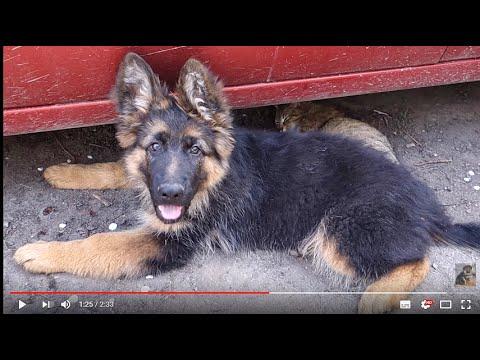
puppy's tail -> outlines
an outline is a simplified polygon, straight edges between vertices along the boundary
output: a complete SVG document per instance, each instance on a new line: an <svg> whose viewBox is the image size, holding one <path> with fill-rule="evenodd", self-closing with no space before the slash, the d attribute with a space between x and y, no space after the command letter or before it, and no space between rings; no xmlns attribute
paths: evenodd
<svg viewBox="0 0 480 360"><path fill-rule="evenodd" d="M466 223L464 224L454 224L449 227L442 235L438 241L442 243L447 243L447 244L461 247L465 247L480 250L480 224L474 223Z"/></svg>

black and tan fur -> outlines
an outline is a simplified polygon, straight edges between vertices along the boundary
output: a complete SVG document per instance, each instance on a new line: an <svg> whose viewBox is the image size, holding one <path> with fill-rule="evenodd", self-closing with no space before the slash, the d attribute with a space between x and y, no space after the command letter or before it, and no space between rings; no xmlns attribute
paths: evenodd
<svg viewBox="0 0 480 360"><path fill-rule="evenodd" d="M187 61L180 74L175 94L171 94L139 55L128 54L120 66L114 94L119 115L117 139L126 152L122 162L83 167L78 165L50 167L45 173L46 180L58 188L117 188L133 186L140 192L142 199L142 227L128 232L97 234L86 239L69 242L40 242L26 245L17 250L14 258L29 271L41 273L68 272L84 276L113 278L130 277L166 270L184 265L200 247L206 246L232 253L241 248L297 251L320 267L327 267L347 278L367 280L370 284L359 302L359 313L375 313L389 311L398 306L399 295L378 292L411 292L428 274L428 249L440 241L479 248L480 228L476 224L453 225L429 189L410 175L403 167L388 159L385 154L344 136L319 132L269 132L233 129L229 108L224 96L221 82L196 60ZM181 210L181 215L172 219L168 207ZM72 178L79 171L89 176Z"/></svg>

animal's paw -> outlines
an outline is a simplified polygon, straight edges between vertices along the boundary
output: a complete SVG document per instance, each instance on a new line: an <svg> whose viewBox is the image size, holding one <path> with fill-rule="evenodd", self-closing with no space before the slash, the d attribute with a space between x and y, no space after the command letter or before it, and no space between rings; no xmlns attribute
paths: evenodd
<svg viewBox="0 0 480 360"><path fill-rule="evenodd" d="M366 293L362 295L362 296L358 305L358 314L379 314L389 312L395 309L398 305L397 296L389 294L374 294Z"/></svg>
<svg viewBox="0 0 480 360"><path fill-rule="evenodd" d="M43 273L47 274L62 271L58 251L58 246L63 244L56 242L50 242L38 241L38 242L22 246L14 253L14 260L19 264L24 266L27 271L35 273Z"/></svg>
<svg viewBox="0 0 480 360"><path fill-rule="evenodd" d="M73 172L75 165L71 165L66 163L62 163L64 164L54 165L49 167L45 170L43 175L46 181L51 185L56 188L65 189L75 188L75 185L78 181L78 177L73 176L75 172Z"/></svg>

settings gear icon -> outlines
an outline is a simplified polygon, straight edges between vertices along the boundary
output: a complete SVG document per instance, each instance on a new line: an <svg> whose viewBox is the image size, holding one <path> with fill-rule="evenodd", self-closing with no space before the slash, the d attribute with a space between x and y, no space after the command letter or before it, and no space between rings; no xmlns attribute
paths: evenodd
<svg viewBox="0 0 480 360"><path fill-rule="evenodd" d="M425 299L421 301L421 307L426 310L430 308L433 305L434 301L430 299Z"/></svg>

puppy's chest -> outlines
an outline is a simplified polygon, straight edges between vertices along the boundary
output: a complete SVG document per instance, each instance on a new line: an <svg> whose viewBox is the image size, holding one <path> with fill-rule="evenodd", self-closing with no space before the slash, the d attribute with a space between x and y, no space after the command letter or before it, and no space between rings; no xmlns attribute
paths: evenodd
<svg viewBox="0 0 480 360"><path fill-rule="evenodd" d="M238 250L238 245L235 238L230 234L225 234L225 232L220 229L213 229L206 234L202 240L201 243L203 250L210 252L215 252L217 249L227 254L231 254Z"/></svg>
<svg viewBox="0 0 480 360"><path fill-rule="evenodd" d="M279 212L276 217L264 217L260 216L252 217L246 217L239 219L227 224L221 224L206 233L201 240L202 248L208 252L212 252L219 250L227 254L231 254L243 249L252 250L258 249L271 250L284 250L296 247L320 222L322 218L310 217L296 218L284 217Z"/></svg>

